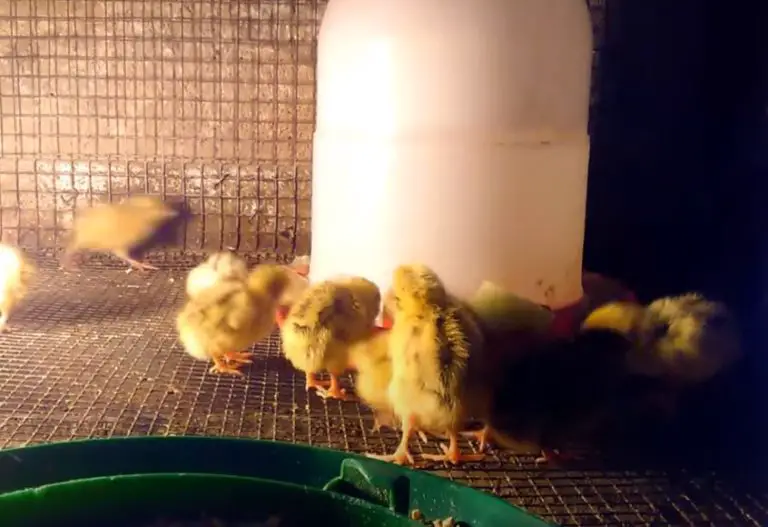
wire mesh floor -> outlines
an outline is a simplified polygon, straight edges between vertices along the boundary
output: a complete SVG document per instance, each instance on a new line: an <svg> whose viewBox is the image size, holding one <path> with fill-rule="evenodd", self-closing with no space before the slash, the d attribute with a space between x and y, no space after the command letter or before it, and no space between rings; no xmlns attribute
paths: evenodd
<svg viewBox="0 0 768 527"><path fill-rule="evenodd" d="M356 452L393 450L398 438L394 432L373 433L371 413L352 402L326 401L305 392L303 375L293 370L280 354L277 335L256 347L257 356L243 379L207 374L208 365L184 355L176 340L173 317L183 301L185 271L171 269L126 275L125 268L85 267L75 272L57 271L53 261L41 260L40 276L27 301L14 313L8 334L0 335L0 446L7 447L60 440L131 435L198 435L235 436L313 444ZM436 466L433 472L495 494L561 525L768 525L768 497L734 492L711 475L655 472L547 469L536 466L532 457L494 451L488 461L455 469Z"/></svg>

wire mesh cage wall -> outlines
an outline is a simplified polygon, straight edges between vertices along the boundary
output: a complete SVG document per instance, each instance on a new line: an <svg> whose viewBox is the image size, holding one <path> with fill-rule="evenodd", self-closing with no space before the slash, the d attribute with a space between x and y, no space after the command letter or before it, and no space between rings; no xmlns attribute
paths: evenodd
<svg viewBox="0 0 768 527"><path fill-rule="evenodd" d="M193 215L177 245L185 256L231 247L243 254L289 255L309 252L312 139L315 109L315 70L317 34L327 0L8 0L0 2L0 239L37 251L53 252L64 244L78 210L133 194L149 193L186 201ZM398 440L395 432L371 433L372 414L353 402L323 401L305 391L303 376L285 363L275 335L254 348L256 360L243 379L210 375L208 365L188 358L177 344L173 316L184 300L183 269L163 269L143 276L106 269L61 273L52 259L39 257L40 277L12 322L21 329L0 337L0 448L59 440L130 435L224 435L306 443L358 452L391 450ZM436 470L441 475L487 490L564 525L768 525L768 499L763 495L737 493L712 474L670 473L653 469L541 469L533 458L494 451L487 463ZM595 35L594 74L601 68L601 51L611 35L606 20L619 1L589 0ZM601 92L593 82L592 117L599 116Z"/></svg>
<svg viewBox="0 0 768 527"><path fill-rule="evenodd" d="M193 215L178 245L187 253L233 247L246 253L264 250L280 253L307 252L309 246L312 136L314 123L316 37L327 0L202 1L96 0L17 0L0 3L0 229L2 240L37 249L51 249L62 246L77 210L133 193L150 193L185 198ZM589 0L595 18L596 44L600 43L605 0Z"/></svg>

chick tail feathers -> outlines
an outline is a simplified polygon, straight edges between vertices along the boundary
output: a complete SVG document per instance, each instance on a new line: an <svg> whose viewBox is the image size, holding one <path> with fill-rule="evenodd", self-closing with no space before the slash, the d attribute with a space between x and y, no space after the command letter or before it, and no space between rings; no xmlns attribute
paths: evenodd
<svg viewBox="0 0 768 527"><path fill-rule="evenodd" d="M191 217L191 213L187 205L183 202L165 202L166 206L157 212L157 227L151 235L137 245L128 248L129 255L133 257L140 255L158 246L168 245L176 242L180 239L181 229Z"/></svg>

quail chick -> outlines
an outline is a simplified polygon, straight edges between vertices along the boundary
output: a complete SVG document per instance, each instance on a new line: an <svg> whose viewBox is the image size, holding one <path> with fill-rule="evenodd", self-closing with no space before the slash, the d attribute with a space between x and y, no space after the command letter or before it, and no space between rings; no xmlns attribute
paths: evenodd
<svg viewBox="0 0 768 527"><path fill-rule="evenodd" d="M644 307L628 302L616 302L607 304L591 313L584 322L584 327L613 330L626 336L632 343L632 349L628 357L628 367L632 372L664 380L667 389L655 395L654 401L668 417L675 412L679 395L690 386L708 381L733 364L741 357L740 337L736 322L726 306L709 300L696 292L683 295L661 298Z"/></svg>
<svg viewBox="0 0 768 527"><path fill-rule="evenodd" d="M245 281L235 280L223 281L202 291L196 296L190 299L177 316L176 323L180 341L187 353L198 360L213 360L212 372L242 375L238 367L250 363L252 354L240 351L270 335L273 329L278 300L288 282L286 270L281 266L264 264L254 268Z"/></svg>
<svg viewBox="0 0 768 527"><path fill-rule="evenodd" d="M392 374L392 365L389 353L389 330L378 328L373 328L369 336L359 340L350 346L350 365L356 371L355 388L357 396L374 412L374 423L373 432L379 431L382 426L394 427L396 423L388 395L388 389Z"/></svg>
<svg viewBox="0 0 768 527"><path fill-rule="evenodd" d="M186 289L187 295L191 298L198 295L202 291L213 286L222 281L231 280L236 280L244 281L248 275L248 267L244 259L233 253L228 251L223 251L212 254L203 262L190 271L187 277L186 284Z"/></svg>
<svg viewBox="0 0 768 527"><path fill-rule="evenodd" d="M560 338L542 343L532 352L522 357L497 365L504 380L494 391L488 421L495 441L504 447L520 451L542 451L537 463L567 459L567 453L564 449L574 443L588 442L610 418L633 401L656 388L657 381L640 375L634 375L627 369L627 357L633 345L627 338L616 332L599 329L585 329L572 338Z"/></svg>
<svg viewBox="0 0 768 527"><path fill-rule="evenodd" d="M134 253L141 252L162 241L168 230L176 224L178 220L186 217L186 212L180 204L171 205L158 197L150 196L133 196L118 204L107 204L80 211L75 219L70 239L62 260L63 268L69 268L76 253L83 250L110 252L127 263L133 268L144 270L157 268L132 258Z"/></svg>
<svg viewBox="0 0 768 527"><path fill-rule="evenodd" d="M476 315L484 336L485 376L485 391L475 396L484 394L486 403L490 403L491 387L502 385L506 381L500 374L503 370L499 365L522 357L533 350L540 344L550 339L552 326L555 318L551 310L543 306L509 292L489 281L483 282L468 304ZM486 425L481 430L461 433L463 436L472 438L478 441L481 452L492 439L492 430ZM487 422L485 411L475 417Z"/></svg>
<svg viewBox="0 0 768 527"><path fill-rule="evenodd" d="M11 313L16 305L26 296L30 282L34 279L37 270L35 264L25 256L21 250L11 245L0 243L0 333L7 329L7 323Z"/></svg>
<svg viewBox="0 0 768 527"><path fill-rule="evenodd" d="M461 461L476 461L482 459L482 455L462 455L458 446L458 435L465 420L476 409L473 391L481 385L482 334L471 310L449 295L436 273L423 264L402 265L394 270L392 283L393 321L390 337L390 350L392 361L392 377L388 392L395 416L401 424L403 433L400 444L394 454L381 456L369 454L369 456L399 464L415 463L408 446L411 435L418 430L449 437L449 446L441 445L442 455L422 455L427 460L444 460L455 464Z"/></svg>
<svg viewBox="0 0 768 527"><path fill-rule="evenodd" d="M339 383L339 377L349 366L350 345L370 334L379 310L381 296L378 287L371 281L356 276L325 281L309 286L298 300L293 304L281 326L282 345L286 357L296 368L306 373L306 389L315 388L318 395L324 398L348 398ZM316 378L316 374L323 370L328 371L331 380L327 387Z"/></svg>

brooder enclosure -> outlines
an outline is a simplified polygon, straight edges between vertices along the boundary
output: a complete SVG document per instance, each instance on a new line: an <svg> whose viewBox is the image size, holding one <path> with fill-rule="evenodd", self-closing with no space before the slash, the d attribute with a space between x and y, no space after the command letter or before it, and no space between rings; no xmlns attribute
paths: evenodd
<svg viewBox="0 0 768 527"><path fill-rule="evenodd" d="M22 246L41 267L28 297L11 320L11 331L0 336L0 448L63 440L131 435L215 435L305 443L361 453L392 451L399 440L395 431L372 432L371 412L353 402L323 400L305 390L304 377L282 358L277 334L255 347L256 356L242 378L208 373L208 366L182 353L173 320L183 301L185 273L208 253L230 247L253 262L288 259L309 253L312 144L318 28L327 2L321 0L255 1L6 0L0 3L0 232L3 242ZM745 489L712 470L606 465L598 458L566 468L538 467L533 458L495 449L487 461L451 468L433 464L429 470L501 497L562 525L768 525L768 495L753 488ZM185 202L192 215L178 239L167 248L148 257L160 270L128 273L117 259L92 254L77 270L60 271L58 258L80 210L145 192ZM592 170L599 176L622 163L608 160L610 148L631 157L631 147L615 145L599 134L603 108L616 108L621 79L602 69L614 64L626 19L621 19L622 0L590 0L595 44L591 129L603 142L592 146ZM628 277L641 276L616 257L604 259ZM593 246L586 261L600 261ZM599 243L616 238L605 229Z"/></svg>

